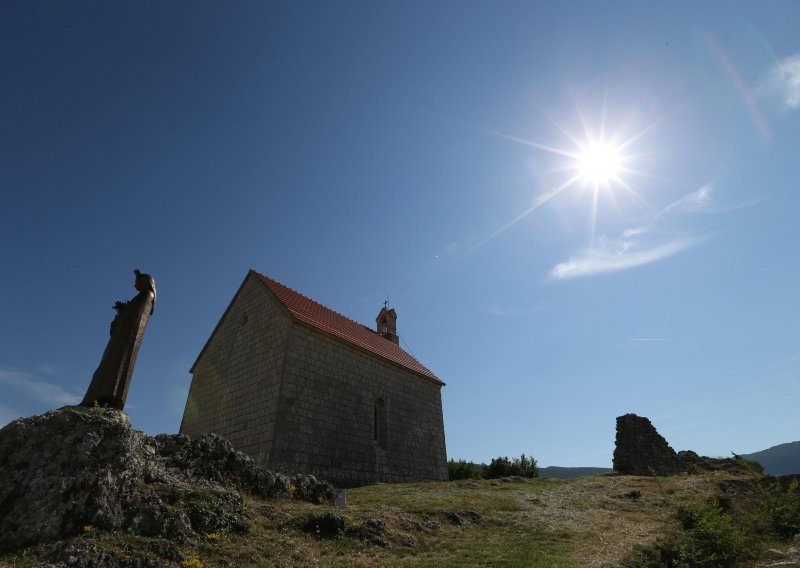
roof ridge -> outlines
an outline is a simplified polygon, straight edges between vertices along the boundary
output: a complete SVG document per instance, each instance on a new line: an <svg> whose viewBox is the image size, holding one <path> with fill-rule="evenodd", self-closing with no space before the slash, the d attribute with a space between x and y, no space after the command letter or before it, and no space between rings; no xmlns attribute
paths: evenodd
<svg viewBox="0 0 800 568"><path fill-rule="evenodd" d="M407 351L375 330L352 319L324 305L280 282L251 268L250 273L254 274L286 310L294 320L314 328L324 333L338 338L350 344L398 365L439 384L444 384L437 376Z"/></svg>
<svg viewBox="0 0 800 568"><path fill-rule="evenodd" d="M294 294L299 296L336 315L377 335L384 339L388 340L377 332L366 325L359 322L325 305L279 281L255 270L250 269L260 277L275 283L285 288Z"/></svg>

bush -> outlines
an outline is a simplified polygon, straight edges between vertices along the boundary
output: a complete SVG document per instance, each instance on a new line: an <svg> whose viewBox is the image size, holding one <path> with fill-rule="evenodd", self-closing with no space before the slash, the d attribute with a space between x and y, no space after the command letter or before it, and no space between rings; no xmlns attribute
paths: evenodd
<svg viewBox="0 0 800 568"><path fill-rule="evenodd" d="M781 539L788 539L800 532L800 488L798 484L798 479L794 479L786 488L777 480L773 483L761 485L759 489L760 513L761 524L763 529Z"/></svg>
<svg viewBox="0 0 800 568"><path fill-rule="evenodd" d="M238 493L222 490L211 490L192 494L189 499L188 510L188 516L194 531L200 534L233 532L234 533L244 533L248 531L248 527L246 518L247 514L243 499Z"/></svg>
<svg viewBox="0 0 800 568"><path fill-rule="evenodd" d="M485 479L492 479L511 476L517 476L529 478L538 477L539 472L537 462L533 457L527 457L523 454L518 458L510 460L506 457L500 457L493 459L489 465L484 468L482 474Z"/></svg>
<svg viewBox="0 0 800 568"><path fill-rule="evenodd" d="M734 522L732 516L722 511L718 501L714 500L705 505L679 509L679 518L684 530L677 540L678 558L675 565L682 568L706 567L711 568L725 568L734 567L744 557L746 549L744 532Z"/></svg>
<svg viewBox="0 0 800 568"><path fill-rule="evenodd" d="M448 462L448 477L450 481L465 479L476 479L480 478L480 473L475 463L464 460L455 460L451 458Z"/></svg>
<svg viewBox="0 0 800 568"><path fill-rule="evenodd" d="M318 539L333 539L338 538L344 535L348 528L348 524L347 519L337 514L331 513L322 513L308 516L302 523L301 527L303 531L315 534Z"/></svg>

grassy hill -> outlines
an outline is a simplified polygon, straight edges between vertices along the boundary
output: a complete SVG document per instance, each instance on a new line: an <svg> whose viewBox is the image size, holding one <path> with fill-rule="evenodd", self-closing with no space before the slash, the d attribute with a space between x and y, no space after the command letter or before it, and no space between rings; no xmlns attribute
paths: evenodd
<svg viewBox="0 0 800 568"><path fill-rule="evenodd" d="M397 484L376 485L349 490L345 508L287 500L264 501L248 497L246 518L249 529L246 534L212 533L201 539L177 543L183 557L170 566L199 567L300 566L501 566L549 567L654 566L640 560L658 550L654 544L674 539L680 530L678 510L700 506L716 495L729 511L738 511L739 501L752 503L748 490L754 478L716 472L701 475L666 477L599 476L570 479L533 479L467 480L445 483ZM67 544L48 545L13 555L0 556L0 566L33 566L63 553L64 547L105 552L120 558L156 557L151 539L123 534L101 534L90 528ZM760 538L748 547L757 556L768 544L788 548L784 541ZM741 565L754 565L753 555Z"/></svg>

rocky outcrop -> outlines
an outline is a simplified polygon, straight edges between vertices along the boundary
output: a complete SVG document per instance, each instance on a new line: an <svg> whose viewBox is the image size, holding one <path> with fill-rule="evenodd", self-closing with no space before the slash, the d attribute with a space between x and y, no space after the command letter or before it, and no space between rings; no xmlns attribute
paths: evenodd
<svg viewBox="0 0 800 568"><path fill-rule="evenodd" d="M128 416L121 411L102 408L65 407L39 416L17 419L0 431L0 551L9 551L94 530L126 530L136 534L180 540L197 533L241 529L244 506L239 491L261 497L296 497L321 502L334 496L332 485L308 475L290 476L260 469L250 457L235 450L227 440L212 434L193 439L183 435L162 435L151 437L132 428ZM206 512L214 518L210 525Z"/></svg>
<svg viewBox="0 0 800 568"><path fill-rule="evenodd" d="M616 445L613 457L613 469L620 473L634 475L670 475L678 472L680 468L677 454L657 431L649 419L632 414L627 414L616 418Z"/></svg>

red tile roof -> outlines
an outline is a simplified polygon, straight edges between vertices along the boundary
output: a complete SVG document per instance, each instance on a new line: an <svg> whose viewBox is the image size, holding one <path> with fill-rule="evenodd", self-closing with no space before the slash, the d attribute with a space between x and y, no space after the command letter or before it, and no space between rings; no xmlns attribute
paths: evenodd
<svg viewBox="0 0 800 568"><path fill-rule="evenodd" d="M295 319L311 326L325 333L336 337L439 383L444 384L435 375L412 356L397 345L376 332L316 302L294 290L253 270L252 271L287 309Z"/></svg>

